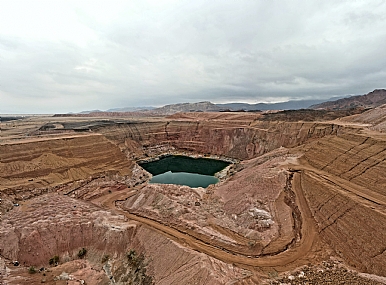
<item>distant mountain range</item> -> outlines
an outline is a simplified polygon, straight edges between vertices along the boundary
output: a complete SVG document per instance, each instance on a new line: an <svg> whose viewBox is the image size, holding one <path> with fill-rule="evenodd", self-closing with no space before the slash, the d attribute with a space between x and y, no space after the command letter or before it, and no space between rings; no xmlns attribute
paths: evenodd
<svg viewBox="0 0 386 285"><path fill-rule="evenodd" d="M221 111L221 108L214 104L208 101L202 101L204 102L190 103L183 103L166 105L162 107L151 110L149 112L159 115L169 115L181 112L210 112Z"/></svg>
<svg viewBox="0 0 386 285"><path fill-rule="evenodd" d="M215 104L208 101L193 103L184 103L172 104L157 108L149 106L145 107L135 107L115 108L104 111L95 110L91 111L84 111L78 114L95 114L110 113L139 112L151 115L169 115L181 112L210 112L233 111L254 111L277 110L284 110L313 109L341 110L359 107L368 108L373 108L386 103L386 89L377 89L367 94L347 97L337 97L327 100L294 100L278 103L259 103L255 104L241 103L235 103Z"/></svg>
<svg viewBox="0 0 386 285"><path fill-rule="evenodd" d="M109 109L105 111L97 110L92 110L82 111L77 114L86 114L95 113L114 112L128 112L145 111L155 109L155 107L151 107L150 106L146 107L131 107L115 108ZM69 113L72 114L74 113Z"/></svg>
<svg viewBox="0 0 386 285"><path fill-rule="evenodd" d="M216 104L206 101L195 103L184 103L167 105L162 107L153 109L148 112L160 115L169 115L180 112L210 112L233 111L253 111L276 110L290 110L305 109L309 107L314 104L325 102L325 100L296 100L278 103L259 103L255 104L241 103L236 103Z"/></svg>
<svg viewBox="0 0 386 285"><path fill-rule="evenodd" d="M109 109L105 112L129 112L142 111L155 109L155 107L147 106L145 107L129 107L117 108Z"/></svg>
<svg viewBox="0 0 386 285"><path fill-rule="evenodd" d="M327 101L325 100L296 100L284 102L276 103L259 103L255 104L239 103L235 103L217 104L215 105L223 109L228 109L232 111L242 110L246 111L261 110L288 110L305 109L315 104Z"/></svg>
<svg viewBox="0 0 386 285"><path fill-rule="evenodd" d="M340 110L362 107L360 108L374 108L386 104L386 89L375 89L375 90L365 95L361 95L353 96L332 101L322 103L310 106L311 109Z"/></svg>
<svg viewBox="0 0 386 285"><path fill-rule="evenodd" d="M195 103L182 103L166 105L158 108L150 106L142 107L133 107L115 108L104 111L97 110L83 111L77 114L83 114L113 112L146 112L159 115L170 115L179 112L209 112L232 111L250 111L279 110L304 109L314 104L325 102L325 100L295 100L279 103L259 103L255 104L241 103L237 103L215 104L208 101L204 101Z"/></svg>

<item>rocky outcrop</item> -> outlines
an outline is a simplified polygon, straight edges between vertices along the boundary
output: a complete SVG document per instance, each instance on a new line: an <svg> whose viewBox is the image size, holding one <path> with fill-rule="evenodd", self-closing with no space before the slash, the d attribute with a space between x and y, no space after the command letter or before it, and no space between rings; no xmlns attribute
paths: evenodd
<svg viewBox="0 0 386 285"><path fill-rule="evenodd" d="M78 276L86 276L93 271L123 283L136 278L127 256L133 250L150 260L145 267L157 284L223 284L235 282L246 284L253 281L242 267L254 270L254 274L266 274L272 267L281 272L332 255L338 255L348 264L366 272L384 275L385 253L385 197L386 145L383 135L345 121L325 122L291 122L276 120L263 121L260 114L186 113L165 118L142 120L118 120L106 122L71 121L66 137L49 127L39 130L39 136L16 141L15 137L0 144L0 212L0 255L9 261L16 259L24 265L46 265L53 256L58 255L61 261L73 262L82 248L88 249L84 265L88 273L80 272ZM228 179L206 189L195 189L177 186L145 185L148 175L138 166L134 166L133 160L169 152L190 153L242 159Z"/></svg>
<svg viewBox="0 0 386 285"><path fill-rule="evenodd" d="M368 125L370 129L380 132L385 132L386 130L386 104L385 104L373 109L371 109L359 115L346 118L344 118L344 121L352 122L362 124Z"/></svg>
<svg viewBox="0 0 386 285"><path fill-rule="evenodd" d="M294 156L288 157L288 151L284 148L267 156L248 161L242 163L243 171L235 173L226 183L221 183L205 188L191 188L186 186L150 184L146 185L124 201L117 203L122 209L136 215L149 218L169 227L175 228L200 240L225 249L230 252L254 256L261 256L276 253L288 248L295 238L292 219L286 217L291 217L292 209L287 205L290 198L284 190L286 183L286 172L279 165Z"/></svg>
<svg viewBox="0 0 386 285"><path fill-rule="evenodd" d="M149 266L148 271L150 275L154 276L155 284L166 285L193 284L212 284L216 285L225 284L237 284L238 280L242 284L243 279L249 278L250 273L246 270L240 269L232 264L228 264L206 255L202 253L198 253L178 244L158 233L144 227L139 229L133 241L133 247L139 248L152 257L152 262Z"/></svg>

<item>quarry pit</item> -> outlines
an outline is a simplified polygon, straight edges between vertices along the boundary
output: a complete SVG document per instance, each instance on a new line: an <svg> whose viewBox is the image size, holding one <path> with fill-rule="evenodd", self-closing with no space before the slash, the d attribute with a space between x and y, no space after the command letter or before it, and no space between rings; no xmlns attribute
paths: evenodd
<svg viewBox="0 0 386 285"><path fill-rule="evenodd" d="M316 282L323 271L332 280L342 280L349 284L385 284L386 268L386 176L386 137L382 130L374 130L368 123L349 119L324 120L320 118L313 120L262 119L261 114L247 113L213 113L185 113L162 117L109 117L31 117L1 123L0 146L0 283L11 284L67 284L190 284L277 284L288 282ZM177 185L148 183L151 177L139 164L164 155L178 155L222 159L233 163L220 176L220 181L205 188Z"/></svg>

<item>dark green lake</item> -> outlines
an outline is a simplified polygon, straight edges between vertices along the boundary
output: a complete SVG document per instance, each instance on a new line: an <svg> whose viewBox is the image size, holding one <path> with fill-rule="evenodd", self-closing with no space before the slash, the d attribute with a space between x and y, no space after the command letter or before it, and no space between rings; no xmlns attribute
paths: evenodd
<svg viewBox="0 0 386 285"><path fill-rule="evenodd" d="M192 187L201 187L205 188L212 184L216 184L219 180L213 176L216 172L220 171L230 164L227 162L213 159L201 158L194 158L183 156L167 156L158 160L145 163L140 163L140 166L153 175L153 178L149 181L152 183L186 185Z"/></svg>

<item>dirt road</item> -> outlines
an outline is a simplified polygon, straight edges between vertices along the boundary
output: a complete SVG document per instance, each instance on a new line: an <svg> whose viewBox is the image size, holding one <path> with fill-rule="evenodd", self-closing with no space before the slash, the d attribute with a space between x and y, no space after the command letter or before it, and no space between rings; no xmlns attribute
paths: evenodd
<svg viewBox="0 0 386 285"><path fill-rule="evenodd" d="M278 271L285 271L293 269L305 263L308 258L312 258L313 252L313 246L318 239L316 228L306 201L302 194L302 190L300 184L300 177L301 173L294 173L293 184L293 190L296 196L296 203L301 213L302 220L299 238L291 248L277 254L272 254L260 257L256 256L250 256L246 253L240 252L235 252L228 248L224 247L219 247L215 244L210 242L210 239L202 239L189 233L184 229L173 227L166 225L161 222L125 211L116 206L116 201L122 201L134 195L137 190L135 189L130 191L124 190L115 192L98 198L92 201L93 203L112 210L121 214L125 215L128 219L137 221L167 236L182 245L198 251L228 263L233 263L243 267L251 267L274 268Z"/></svg>

